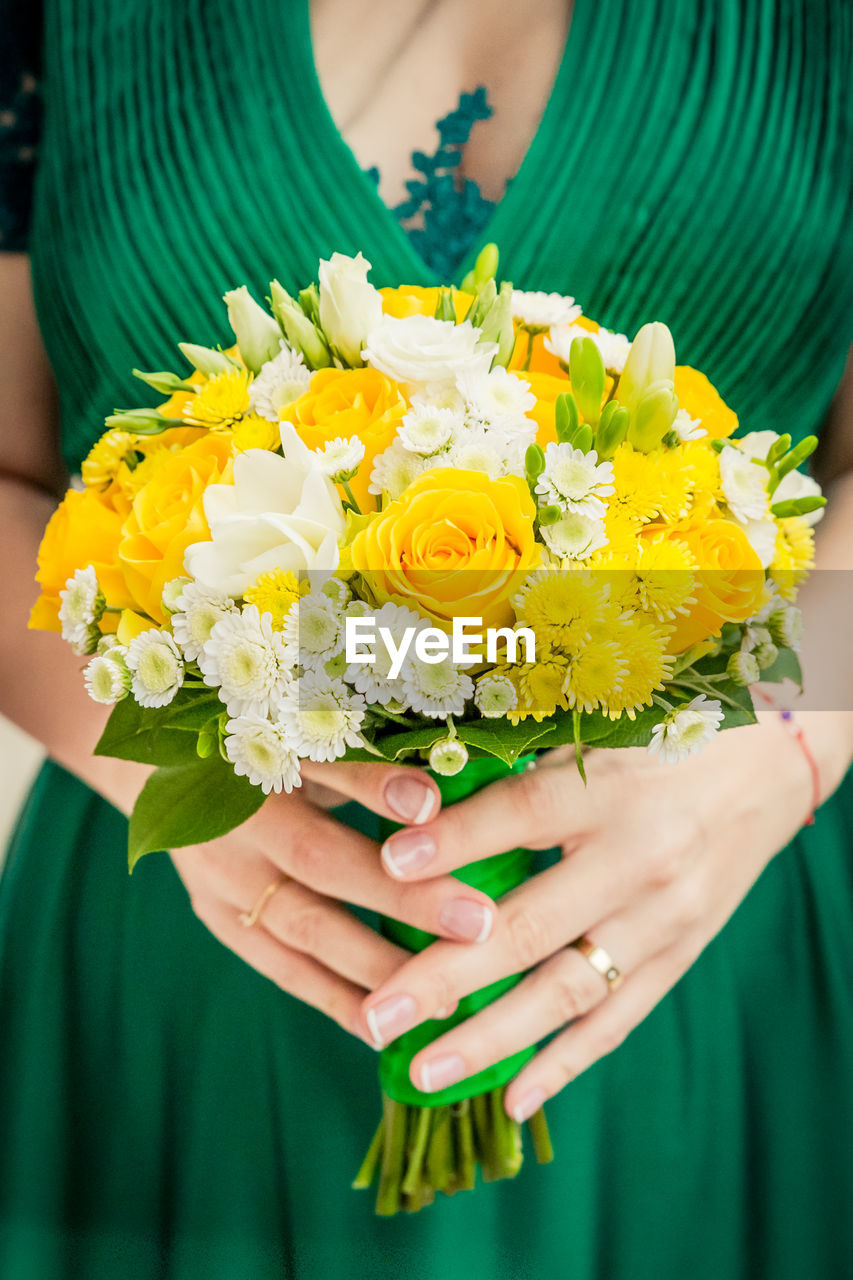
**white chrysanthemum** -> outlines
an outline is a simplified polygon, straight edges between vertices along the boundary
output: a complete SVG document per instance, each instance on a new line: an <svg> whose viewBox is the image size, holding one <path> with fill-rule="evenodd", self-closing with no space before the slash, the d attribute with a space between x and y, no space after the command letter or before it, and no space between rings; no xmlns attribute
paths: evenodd
<svg viewBox="0 0 853 1280"><path fill-rule="evenodd" d="M405 449L424 457L430 457L442 451L464 427L464 416L459 412L450 408L444 408L422 403L407 412L398 431L398 439Z"/></svg>
<svg viewBox="0 0 853 1280"><path fill-rule="evenodd" d="M433 744L429 754L429 765L433 772L443 776L452 776L460 772L468 762L468 751L464 744L453 738L445 738Z"/></svg>
<svg viewBox="0 0 853 1280"><path fill-rule="evenodd" d="M222 618L238 612L237 606L232 598L222 593L209 590L189 581L175 602L176 612L172 614L170 622L176 640L188 660L197 660L210 636L212 629Z"/></svg>
<svg viewBox="0 0 853 1280"><path fill-rule="evenodd" d="M323 591L306 594L292 605L285 619L281 634L290 653L298 656L297 661L306 668L316 668L322 666L344 648L343 613L334 600Z"/></svg>
<svg viewBox="0 0 853 1280"><path fill-rule="evenodd" d="M545 447L545 468L536 485L536 491L550 503L593 517L604 516L606 509L605 499L614 493L613 468L611 462L599 462L597 454L593 451L586 453L568 443L552 443Z"/></svg>
<svg viewBox="0 0 853 1280"><path fill-rule="evenodd" d="M414 656L408 658L402 673L403 691L406 700L414 711L436 719L443 719L451 715L463 715L465 703L475 693L472 679L453 662L450 653L437 662L427 663Z"/></svg>
<svg viewBox="0 0 853 1280"><path fill-rule="evenodd" d="M232 717L247 716L265 717L275 708L291 683L291 657L281 633L274 631L270 613L260 614L256 606L250 604L238 614L229 615L216 622L198 660L206 684L219 688L219 696Z"/></svg>
<svg viewBox="0 0 853 1280"><path fill-rule="evenodd" d="M130 687L131 677L125 661L117 646L107 655L98 654L88 663L84 671L84 683L88 694L94 701L107 705L114 705L126 695Z"/></svg>
<svg viewBox="0 0 853 1280"><path fill-rule="evenodd" d="M662 722L654 726L648 751L665 761L675 763L702 749L716 734L723 719L722 705L718 699L708 699L705 694L700 694L684 707L669 713Z"/></svg>
<svg viewBox="0 0 853 1280"><path fill-rule="evenodd" d="M707 433L706 429L701 426L700 420L692 418L684 409L679 409L673 421L672 429L678 437L681 442L693 441L705 437Z"/></svg>
<svg viewBox="0 0 853 1280"><path fill-rule="evenodd" d="M184 590L191 582L190 578L184 576L174 578L164 585L161 595L161 603L164 610L167 614L171 614L180 608L178 602Z"/></svg>
<svg viewBox="0 0 853 1280"><path fill-rule="evenodd" d="M526 327L546 329L552 326L570 324L582 314L582 310L573 297L539 291L523 291L514 289L511 296L511 309L513 317Z"/></svg>
<svg viewBox="0 0 853 1280"><path fill-rule="evenodd" d="M797 470L792 470L785 475L775 490L772 499L773 503L806 497L821 496L821 486L810 476ZM814 526L825 515L825 508L819 508L812 512L804 514L801 518L810 526Z"/></svg>
<svg viewBox="0 0 853 1280"><path fill-rule="evenodd" d="M465 412L465 402L454 382L441 382L439 383L428 383L418 389L411 397L411 409L428 408L433 409L437 408L450 409L463 416Z"/></svg>
<svg viewBox="0 0 853 1280"><path fill-rule="evenodd" d="M447 464L459 470L483 471L492 479L496 479L507 472L506 445L500 433L489 431L483 428L471 427L462 432L446 456Z"/></svg>
<svg viewBox="0 0 853 1280"><path fill-rule="evenodd" d="M608 540L603 520L592 517L582 512L571 511L554 524L540 526L540 533L549 549L559 558L577 560L586 558L607 544Z"/></svg>
<svg viewBox="0 0 853 1280"><path fill-rule="evenodd" d="M481 330L465 320L459 324L424 315L414 315L402 318L385 315L380 323L369 334L361 355L368 364L396 381L408 386L454 382L462 372L487 372L498 349L496 342L480 342Z"/></svg>
<svg viewBox="0 0 853 1280"><path fill-rule="evenodd" d="M506 431L528 431L532 424L525 416L536 405L536 397L530 392L530 382L498 365L489 372L475 371L463 371L457 379L457 385L469 409L477 420Z"/></svg>
<svg viewBox="0 0 853 1280"><path fill-rule="evenodd" d="M308 389L311 375L300 354L294 351L282 339L280 353L264 364L250 386L249 393L250 408L255 413L273 422L279 422L281 410L298 398Z"/></svg>
<svg viewBox="0 0 853 1280"><path fill-rule="evenodd" d="M625 335L603 328L592 332L581 326L573 324L552 327L548 336L545 340L545 348L565 363L569 362L572 343L576 338L591 338L597 346L606 370L613 374L622 374L631 346L630 340Z"/></svg>
<svg viewBox="0 0 853 1280"><path fill-rule="evenodd" d="M337 605L342 608L349 603L352 597L352 592L347 582L340 578L336 577L330 577L322 584L321 591L325 595Z"/></svg>
<svg viewBox="0 0 853 1280"><path fill-rule="evenodd" d="M348 664L343 677L360 693L364 695L368 703L387 706L391 703L405 703L406 699L402 679L398 676L391 680L390 673L393 657L382 634L383 630L389 633L394 648L399 651L405 632L410 629L421 630L425 624L422 617L408 608L387 602L378 610L371 610L360 601L354 601L354 605L363 605L364 612L351 608L346 611L351 616L371 616L374 620L374 638L370 647L375 660L371 663L357 662Z"/></svg>
<svg viewBox="0 0 853 1280"><path fill-rule="evenodd" d="M765 569L769 567L774 558L778 533L778 527L773 519L751 520L740 524L749 542Z"/></svg>
<svg viewBox="0 0 853 1280"><path fill-rule="evenodd" d="M771 430L764 430L748 433L734 441L742 452L748 457L762 461L766 461L767 455L770 449L779 439L779 434Z"/></svg>
<svg viewBox="0 0 853 1280"><path fill-rule="evenodd" d="M132 677L131 688L136 701L144 707L155 708L164 706L171 702L181 688L184 672L182 656L170 632L150 628L131 639L126 652L126 663Z"/></svg>
<svg viewBox="0 0 853 1280"><path fill-rule="evenodd" d="M76 653L85 654L93 652L98 642L97 622L104 612L104 599L93 566L77 570L67 581L65 588L59 592L61 604L59 610L62 638L69 642Z"/></svg>
<svg viewBox="0 0 853 1280"><path fill-rule="evenodd" d="M475 706L485 718L502 718L517 706L518 697L516 689L507 677L492 672L477 680L474 698Z"/></svg>
<svg viewBox="0 0 853 1280"><path fill-rule="evenodd" d="M264 718L255 716L241 716L227 720L224 748L236 774L247 777L250 783L261 787L264 794L285 792L289 793L301 784L298 756L289 744L284 729Z"/></svg>
<svg viewBox="0 0 853 1280"><path fill-rule="evenodd" d="M365 446L356 435L347 439L341 437L330 440L321 449L316 451L318 469L338 483L353 477L365 455Z"/></svg>
<svg viewBox="0 0 853 1280"><path fill-rule="evenodd" d="M399 438L396 438L388 448L375 457L369 487L369 493L378 495L385 493L392 499L399 497L412 481L431 465L435 465L435 459L427 460L407 449Z"/></svg>
<svg viewBox="0 0 853 1280"><path fill-rule="evenodd" d="M767 491L768 473L763 465L742 454L737 447L725 447L719 455L721 487L727 503L734 517L741 523L762 520L769 513L769 499Z"/></svg>
<svg viewBox="0 0 853 1280"><path fill-rule="evenodd" d="M280 705L279 719L285 730L289 741L299 756L316 761L331 761L343 755L348 746L358 747L364 745L359 732L366 709L365 699L357 694L352 694L340 678L331 678L323 672L311 672L292 684Z"/></svg>

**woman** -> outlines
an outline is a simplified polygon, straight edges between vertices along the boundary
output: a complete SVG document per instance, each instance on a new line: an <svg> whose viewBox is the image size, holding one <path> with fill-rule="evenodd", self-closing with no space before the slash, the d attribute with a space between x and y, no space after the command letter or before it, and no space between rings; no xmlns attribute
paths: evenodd
<svg viewBox="0 0 853 1280"><path fill-rule="evenodd" d="M471 232L457 278L486 238L501 242L503 274L522 287L571 291L602 321L629 333L651 315L672 326L682 359L706 369L748 428L770 426L798 437L822 425L843 370L851 289L849 120L841 118L851 64L850 8L842 1L678 4L546 0L535 11L505 3L306 3L47 0L41 27L9 11L5 121L2 328L3 711L45 743L52 757L25 808L1 883L0 1270L5 1277L249 1278L570 1276L581 1280L846 1277L853 1263L849 1234L853 935L853 788L842 780L853 753L851 715L827 710L802 715L807 753L773 715L675 768L629 753L592 753L586 793L561 757L443 814L419 771L380 766L316 766L305 794L276 798L239 834L124 870L125 818L145 770L89 755L103 720L81 690L77 665L51 637L24 633L36 549L65 467L76 470L113 405L135 403L130 368L168 368L176 340L223 341L218 295L235 283L301 285L332 250L366 253L377 283L432 279L454 228ZM521 1116L547 1096L557 1163L388 1222L348 1186L375 1119L375 1043L520 965L532 972L518 993L419 1056L414 1079L433 1087L557 1030L558 1034L509 1087L506 1106ZM401 201L413 146L429 152L432 123L480 83L496 108L465 151L464 227L435 210L408 236L386 204ZM499 906L460 886L449 871L521 840L565 856ZM853 506L844 447L851 399L844 389L824 457L835 484L820 539L821 565L849 564ZM423 956L409 959L340 904L390 913L442 935ZM385 847L343 826L321 806L343 796L412 825ZM43 77L45 110L32 212L20 198L34 140L21 134L36 71ZM615 992L570 942L584 934L606 949L626 978ZM239 920L285 872L289 877L249 928ZM824 801L814 826L799 829L816 798ZM45 350L59 389L57 416Z"/></svg>

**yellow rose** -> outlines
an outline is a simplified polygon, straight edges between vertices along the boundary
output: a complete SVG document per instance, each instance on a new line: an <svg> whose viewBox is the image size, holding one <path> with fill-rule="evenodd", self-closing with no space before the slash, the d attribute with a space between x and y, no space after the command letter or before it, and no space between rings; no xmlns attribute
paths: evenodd
<svg viewBox="0 0 853 1280"><path fill-rule="evenodd" d="M94 490L82 491L70 490L48 523L39 550L37 580L41 587L41 595L32 610L29 622L31 628L61 632L58 615L60 604L59 593L76 570L91 565L94 569L108 606L120 609L132 604L117 558L122 518L101 500Z"/></svg>
<svg viewBox="0 0 853 1280"><path fill-rule="evenodd" d="M378 601L407 605L446 628L457 615L482 618L484 628L511 624L514 616L508 598L519 588L519 574L537 565L539 554L533 531L535 508L526 484L515 475L493 480L482 472L442 469L424 473L357 534L350 549L352 568L361 574Z"/></svg>
<svg viewBox="0 0 853 1280"><path fill-rule="evenodd" d="M725 403L709 379L700 371L688 366L675 366L674 389L680 408L684 409L690 417L699 420L711 438L730 437L738 425L737 415Z"/></svg>
<svg viewBox="0 0 853 1280"><path fill-rule="evenodd" d="M640 537L659 539L674 538L684 544L694 557L698 571L694 594L695 600L687 614L679 617L669 644L670 652L681 653L700 641L719 634L725 621L743 622L758 612L766 600L765 571L741 527L727 519L698 520L694 519L668 525L646 525Z"/></svg>
<svg viewBox="0 0 853 1280"><path fill-rule="evenodd" d="M403 318L419 314L433 316L437 309L440 291L437 287L428 288L408 285L395 288L384 288L379 290L382 298L383 313L398 318ZM453 288L453 296L457 322L463 320L473 301L473 295Z"/></svg>
<svg viewBox="0 0 853 1280"><path fill-rule="evenodd" d="M232 442L227 434L211 433L171 456L157 470L136 496L122 530L119 558L134 606L160 623L167 621L161 603L162 589L168 581L183 574L184 553L190 544L209 539L210 535L202 504L205 491L209 484L231 482Z"/></svg>
<svg viewBox="0 0 853 1280"><path fill-rule="evenodd" d="M396 382L373 369L345 370L327 367L313 374L308 391L282 410L282 419L292 422L303 442L311 449L321 448L328 440L357 436L365 447L365 456L351 484L352 491L362 509L373 509L376 500L369 492L370 475L376 455L390 446L408 406Z"/></svg>

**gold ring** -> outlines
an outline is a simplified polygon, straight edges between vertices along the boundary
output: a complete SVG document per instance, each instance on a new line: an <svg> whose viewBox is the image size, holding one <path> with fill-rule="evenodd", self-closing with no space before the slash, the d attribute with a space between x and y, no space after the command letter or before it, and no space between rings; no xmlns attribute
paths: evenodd
<svg viewBox="0 0 853 1280"><path fill-rule="evenodd" d="M568 945L579 951L593 968L607 981L609 991L615 990L623 982L623 975L612 959L608 952L602 947L592 942L585 934Z"/></svg>
<svg viewBox="0 0 853 1280"><path fill-rule="evenodd" d="M269 901L279 888L288 880L286 876L273 881L266 887L248 912L240 912L238 918L240 923L245 927L251 927L258 922L264 909Z"/></svg>

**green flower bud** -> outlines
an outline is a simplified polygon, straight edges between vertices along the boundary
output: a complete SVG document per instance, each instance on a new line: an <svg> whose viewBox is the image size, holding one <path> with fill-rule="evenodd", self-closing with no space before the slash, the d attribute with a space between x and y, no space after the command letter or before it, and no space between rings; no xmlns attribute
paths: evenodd
<svg viewBox="0 0 853 1280"><path fill-rule="evenodd" d="M499 265L499 253L497 245L489 242L479 253L473 269L465 277L460 286L461 290L465 292L476 293L480 291L489 279L496 279Z"/></svg>
<svg viewBox="0 0 853 1280"><path fill-rule="evenodd" d="M590 452L593 447L593 431L591 426L586 423L581 423L576 430L573 435L570 442L574 448L580 449L584 453Z"/></svg>
<svg viewBox="0 0 853 1280"><path fill-rule="evenodd" d="M494 358L493 364L506 366L511 356L515 338L515 332L511 309L512 286L505 283L482 321L480 342L497 342L498 350ZM455 310L451 318L456 319Z"/></svg>
<svg viewBox="0 0 853 1280"><path fill-rule="evenodd" d="M642 326L633 342L617 387L616 398L620 403L632 411L649 388L662 382L672 384L674 380L675 352L671 333L665 324L656 322Z"/></svg>
<svg viewBox="0 0 853 1280"><path fill-rule="evenodd" d="M791 435L786 433L780 436L771 446L768 452L765 460L768 466L772 466L782 458L790 448L791 444Z"/></svg>
<svg viewBox="0 0 853 1280"><path fill-rule="evenodd" d="M630 414L624 407L617 405L615 401L610 401L605 407L601 420L595 434L595 448L600 458L605 459L612 457L618 447L626 438L630 421Z"/></svg>
<svg viewBox="0 0 853 1280"><path fill-rule="evenodd" d="M671 385L664 383L649 387L640 399L631 415L631 419L627 434L628 441L636 448L644 452L650 452L659 447L665 435L669 432L678 410L678 402Z"/></svg>
<svg viewBox="0 0 853 1280"><path fill-rule="evenodd" d="M569 368L572 391L576 401L581 418L594 425L598 423L601 413L601 402L604 391L606 376L603 361L598 347L592 338L575 338L571 344Z"/></svg>
<svg viewBox="0 0 853 1280"><path fill-rule="evenodd" d="M272 311L291 347L301 353L308 367L313 370L329 366L332 362L329 350L321 334L315 324L307 317L302 309L290 296L277 280L270 283L270 298Z"/></svg>
<svg viewBox="0 0 853 1280"><path fill-rule="evenodd" d="M730 655L727 665L727 672L733 683L741 688L757 682L760 677L759 665L754 655L744 650L739 650Z"/></svg>
<svg viewBox="0 0 853 1280"><path fill-rule="evenodd" d="M218 748L219 743L217 727L215 726L205 726L200 730L197 741L196 748L198 756L202 759L208 758L214 754Z"/></svg>
<svg viewBox="0 0 853 1280"><path fill-rule="evenodd" d="M801 610L794 606L785 606L773 611L768 620L768 628L773 641L780 647L797 649L801 640L803 627Z"/></svg>
<svg viewBox="0 0 853 1280"><path fill-rule="evenodd" d="M478 327L482 327L485 317L497 298L497 289L493 279L488 279L478 293L471 304L465 318Z"/></svg>
<svg viewBox="0 0 853 1280"><path fill-rule="evenodd" d="M760 642L752 651L752 655L755 659L760 670L765 670L771 667L776 661L778 657L778 647L770 640Z"/></svg>
<svg viewBox="0 0 853 1280"><path fill-rule="evenodd" d="M172 427L179 426L185 426L183 419L166 417L155 410L139 408L141 409L117 410L105 419L106 426L110 428L116 428L140 435L157 435Z"/></svg>
<svg viewBox="0 0 853 1280"><path fill-rule="evenodd" d="M547 526L557 523L562 517L564 513L560 507L553 504L542 507L539 511L539 524Z"/></svg>
<svg viewBox="0 0 853 1280"><path fill-rule="evenodd" d="M773 466L771 480L768 488L770 493L773 493L784 476L801 465L816 449L819 440L816 436L812 435L806 437L793 449ZM785 437L790 443L790 437Z"/></svg>
<svg viewBox="0 0 853 1280"><path fill-rule="evenodd" d="M444 321L451 321L455 323L456 319L456 313L451 291L442 287L439 291L438 301L435 312L435 318Z"/></svg>
<svg viewBox="0 0 853 1280"><path fill-rule="evenodd" d="M132 369L133 375L162 394L169 395L181 391L195 392L198 388L192 383L184 380L174 373L168 372L144 372L137 369Z"/></svg>
<svg viewBox="0 0 853 1280"><path fill-rule="evenodd" d="M280 351L281 334L274 318L253 299L246 286L224 293L224 300L227 305L229 322L233 330L241 357L247 368L258 374L263 364L275 357Z"/></svg>
<svg viewBox="0 0 853 1280"><path fill-rule="evenodd" d="M558 443L568 443L572 438L579 425L579 417L577 405L574 396L570 393L563 393L558 396L555 403L555 426Z"/></svg>
<svg viewBox="0 0 853 1280"><path fill-rule="evenodd" d="M771 514L777 518L784 519L809 514L825 506L827 500L822 494L781 501L771 505Z"/></svg>
<svg viewBox="0 0 853 1280"><path fill-rule="evenodd" d="M528 446L525 455L525 473L529 484L534 485L539 477L543 472L545 468L545 458L544 451L540 445L534 443Z"/></svg>
<svg viewBox="0 0 853 1280"><path fill-rule="evenodd" d="M208 376L213 376L240 367L239 362L221 351L189 343L178 343L179 349L191 365L200 372Z"/></svg>
<svg viewBox="0 0 853 1280"><path fill-rule="evenodd" d="M310 286L300 291L298 295L298 303L306 317L312 321L316 326L320 326L319 311L319 291L316 283L312 283Z"/></svg>

